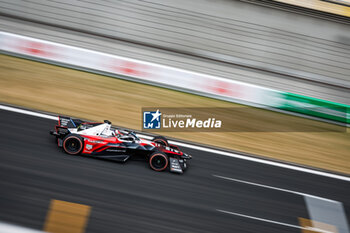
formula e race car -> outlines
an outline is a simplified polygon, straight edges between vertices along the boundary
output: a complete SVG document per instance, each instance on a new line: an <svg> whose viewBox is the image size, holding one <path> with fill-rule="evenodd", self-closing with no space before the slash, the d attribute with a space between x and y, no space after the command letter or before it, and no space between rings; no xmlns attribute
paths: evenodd
<svg viewBox="0 0 350 233"><path fill-rule="evenodd" d="M179 173L183 173L187 167L187 161L193 157L183 152L175 145L169 144L166 138L161 136L157 136L150 140L143 139L139 137L132 131L123 130L112 127L111 122L106 119L103 123L87 122L74 118L60 116L58 120L58 125L55 126L55 130L50 131L50 134L55 136L59 147L62 147L67 154L74 155L82 154L87 156L101 158L121 162L125 162L130 159L145 159L149 164L150 168L156 171L163 171L168 169L172 172Z"/></svg>

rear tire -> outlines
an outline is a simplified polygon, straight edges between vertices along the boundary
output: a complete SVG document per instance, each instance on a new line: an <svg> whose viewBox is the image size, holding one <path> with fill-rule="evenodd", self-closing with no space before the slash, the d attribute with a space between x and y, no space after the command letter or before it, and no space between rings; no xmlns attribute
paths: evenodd
<svg viewBox="0 0 350 233"><path fill-rule="evenodd" d="M149 164L152 170L159 171L159 172L164 170L168 167L169 161L168 156L165 154L160 152L156 152L151 155L149 160Z"/></svg>
<svg viewBox="0 0 350 233"><path fill-rule="evenodd" d="M67 135L63 140L63 143L62 143L64 151L68 154L73 155L75 155L80 154L83 149L83 140L81 136L74 134L69 134L71 135Z"/></svg>
<svg viewBox="0 0 350 233"><path fill-rule="evenodd" d="M165 137L161 136L158 136L154 137L152 141L156 143L160 144L164 146L169 146L168 141Z"/></svg>

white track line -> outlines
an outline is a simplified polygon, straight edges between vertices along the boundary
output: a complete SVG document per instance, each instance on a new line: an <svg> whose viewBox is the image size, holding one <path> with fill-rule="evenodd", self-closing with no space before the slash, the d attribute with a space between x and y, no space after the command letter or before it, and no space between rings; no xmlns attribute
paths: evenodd
<svg viewBox="0 0 350 233"><path fill-rule="evenodd" d="M19 113L29 115L43 118L53 120L58 120L58 117L45 114L41 113L39 113L27 110L17 108L1 105L0 104L0 109L3 110Z"/></svg>
<svg viewBox="0 0 350 233"><path fill-rule="evenodd" d="M237 216L251 219L261 221L270 223L284 226L288 227L295 228L303 230L310 230L322 233L332 233L332 232L312 227L304 227L296 225L289 224L281 222L271 220L267 219L261 218L256 217L242 214L228 211L217 209L216 209L217 211L228 214Z"/></svg>
<svg viewBox="0 0 350 233"><path fill-rule="evenodd" d="M42 231L36 230L28 228L13 224L2 222L0 222L0 232L7 233L45 233Z"/></svg>
<svg viewBox="0 0 350 233"><path fill-rule="evenodd" d="M257 158L236 154L231 152L227 152L209 148L189 144L175 141L168 141L171 143L176 145L198 150L222 155L235 158L254 162L284 168L288 169L307 173L337 179L346 181L350 183L350 177L334 174L330 173L297 166L283 163L273 161L265 160L261 158ZM19 113L34 116L52 120L58 120L58 117L45 114L41 113L34 112L17 108L1 105L0 104L0 109ZM145 138L149 138L150 136L139 134L140 136Z"/></svg>
<svg viewBox="0 0 350 233"><path fill-rule="evenodd" d="M251 185L265 188L290 193L298 195L305 196L321 200L329 202L337 203L341 203L339 202L334 200L321 197L300 192L290 190L286 189L279 188L271 186L246 181L232 178L222 176L213 174L213 176L219 178L223 179L237 182Z"/></svg>
<svg viewBox="0 0 350 233"><path fill-rule="evenodd" d="M207 152L212 153L214 153L226 156L250 161L265 164L283 168L308 173L321 176L342 180L350 182L350 177L335 174L322 171L314 170L310 168L301 167L294 165L287 164L273 161L265 160L261 158L258 158L241 155L230 152L227 152L199 146L184 143L173 141L168 141L171 143L181 146L193 149Z"/></svg>

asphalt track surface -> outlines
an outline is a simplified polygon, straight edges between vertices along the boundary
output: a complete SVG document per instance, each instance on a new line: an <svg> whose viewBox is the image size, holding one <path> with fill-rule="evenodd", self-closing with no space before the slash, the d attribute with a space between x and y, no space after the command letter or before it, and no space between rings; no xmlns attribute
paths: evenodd
<svg viewBox="0 0 350 233"><path fill-rule="evenodd" d="M50 201L56 199L92 206L86 232L255 232L278 233L285 232L302 232L298 227L298 217L310 218L303 195L219 178L212 175L217 175L318 196L342 202L347 216L350 216L350 182L234 158L187 148L182 149L194 157L187 172L181 175L164 172L157 173L151 170L146 162L138 161L129 161L123 164L79 156L69 156L59 149L48 132L56 122L46 119L0 110L0 220L42 230ZM218 211L222 210L274 221L268 222Z"/></svg>

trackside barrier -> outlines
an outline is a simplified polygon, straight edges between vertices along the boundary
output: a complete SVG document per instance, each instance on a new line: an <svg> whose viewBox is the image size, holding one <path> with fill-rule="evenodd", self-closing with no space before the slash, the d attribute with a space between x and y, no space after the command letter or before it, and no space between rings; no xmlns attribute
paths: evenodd
<svg viewBox="0 0 350 233"><path fill-rule="evenodd" d="M157 85L164 85L168 87L189 92L199 93L216 98L228 100L232 102L243 102L251 105L288 111L344 123L350 123L350 106L294 94L275 90L232 80L161 65L119 56L61 44L5 32L0 32L0 50L7 52L44 60L69 66L79 67L104 72L115 75L131 77L135 81L151 83Z"/></svg>

